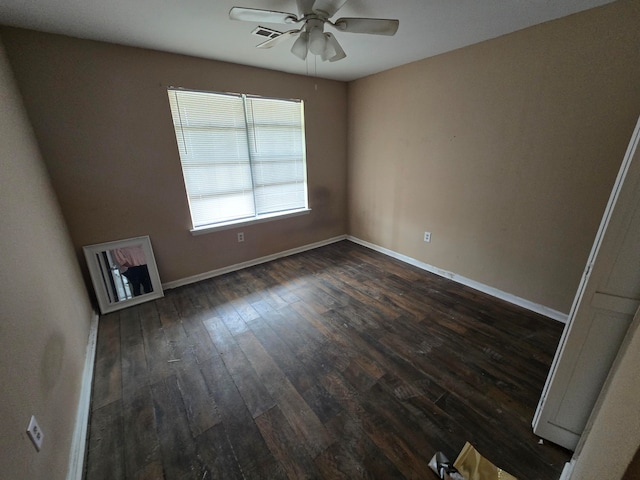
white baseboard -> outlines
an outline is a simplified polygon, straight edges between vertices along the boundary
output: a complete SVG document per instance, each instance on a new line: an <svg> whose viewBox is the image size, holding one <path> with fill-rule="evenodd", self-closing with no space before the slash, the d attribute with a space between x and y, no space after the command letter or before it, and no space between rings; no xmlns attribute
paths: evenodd
<svg viewBox="0 0 640 480"><path fill-rule="evenodd" d="M561 322L566 324L568 315L545 306L541 305L462 276L419 261L415 259L349 235L341 235L332 238L298 247L255 259L206 272L196 275L169 282L163 284L163 289L167 290L194 283L238 270L317 248L347 239L353 242L364 246L412 265L482 292Z"/></svg>
<svg viewBox="0 0 640 480"><path fill-rule="evenodd" d="M194 283L228 273L264 263L280 258L292 255L317 248L347 239L347 235L341 235L321 241L269 255L255 259L202 273L181 279L165 283L161 286L166 290Z"/></svg>
<svg viewBox="0 0 640 480"><path fill-rule="evenodd" d="M347 239L353 242L392 257L409 264L467 286L479 291L545 316L563 323L567 323L568 314L563 313L542 305L535 303L512 294L508 293L457 274L439 268L422 262L410 257L371 243L349 235Z"/></svg>
<svg viewBox="0 0 640 480"><path fill-rule="evenodd" d="M77 410L76 420L73 435L68 467L67 480L82 480L84 471L84 464L86 448L86 443L89 421L91 394L94 367L99 317L97 313L91 318L84 368L82 376L80 395Z"/></svg>
<svg viewBox="0 0 640 480"><path fill-rule="evenodd" d="M576 460L572 458L571 461L566 463L564 467L560 477L559 480L570 480L575 464Z"/></svg>

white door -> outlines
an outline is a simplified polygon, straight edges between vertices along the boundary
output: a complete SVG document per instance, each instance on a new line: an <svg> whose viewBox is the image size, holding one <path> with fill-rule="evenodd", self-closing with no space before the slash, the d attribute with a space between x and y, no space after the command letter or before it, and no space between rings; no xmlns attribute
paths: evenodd
<svg viewBox="0 0 640 480"><path fill-rule="evenodd" d="M534 432L539 436L570 449L574 450L625 335L636 311L640 305L640 149L638 145L640 138L640 123L639 119L625 156L597 235L564 331L533 421Z"/></svg>

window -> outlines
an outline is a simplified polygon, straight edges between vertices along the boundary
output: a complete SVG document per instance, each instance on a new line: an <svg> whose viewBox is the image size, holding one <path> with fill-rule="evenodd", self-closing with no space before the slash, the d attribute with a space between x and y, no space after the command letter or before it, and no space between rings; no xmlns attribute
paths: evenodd
<svg viewBox="0 0 640 480"><path fill-rule="evenodd" d="M185 184L194 228L215 226L245 220L258 219L308 209L307 197L303 101L297 100L284 100L237 94L225 94L175 89L169 89L168 93Z"/></svg>

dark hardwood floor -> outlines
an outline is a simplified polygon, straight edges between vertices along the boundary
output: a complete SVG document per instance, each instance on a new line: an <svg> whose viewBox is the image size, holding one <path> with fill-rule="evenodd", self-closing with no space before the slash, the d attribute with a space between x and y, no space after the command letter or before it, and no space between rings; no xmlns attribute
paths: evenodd
<svg viewBox="0 0 640 480"><path fill-rule="evenodd" d="M529 426L562 329L562 324L423 271L346 241L165 292L164 298L100 317L86 475L87 480L130 478L142 479L327 478L436 478L426 464L439 449L453 461L466 441L470 441L484 456L522 480L557 479L570 454L559 447L539 442Z"/></svg>

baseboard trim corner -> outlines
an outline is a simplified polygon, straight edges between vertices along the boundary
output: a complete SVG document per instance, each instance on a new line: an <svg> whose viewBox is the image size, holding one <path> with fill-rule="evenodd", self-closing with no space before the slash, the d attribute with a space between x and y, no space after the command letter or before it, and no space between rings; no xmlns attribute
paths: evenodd
<svg viewBox="0 0 640 480"><path fill-rule="evenodd" d="M567 323L568 315L545 306L503 291L457 274L420 261L410 257L350 235L348 235L347 240L366 247L394 258L421 269L435 274L451 280L513 304L563 323Z"/></svg>
<svg viewBox="0 0 640 480"><path fill-rule="evenodd" d="M84 472L84 465L86 449L86 444L89 421L92 383L96 350L99 315L95 312L90 322L90 326L84 366L81 383L81 387L71 448L67 476L67 480L82 480Z"/></svg>
<svg viewBox="0 0 640 480"><path fill-rule="evenodd" d="M560 477L559 480L570 480L572 475L576 460L573 457L569 462L565 463L565 465L563 469Z"/></svg>
<svg viewBox="0 0 640 480"><path fill-rule="evenodd" d="M284 257L307 251L334 243L347 239L347 235L342 235L305 245L273 254L261 257L251 260L213 270L192 276L177 280L165 283L161 286L166 290L171 289L190 284L232 272L264 263Z"/></svg>

